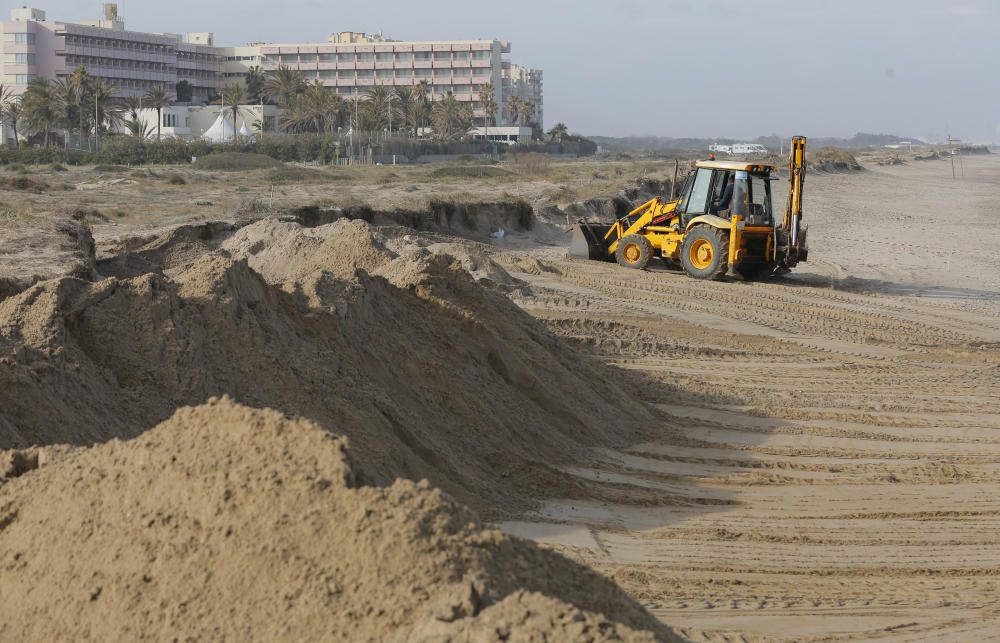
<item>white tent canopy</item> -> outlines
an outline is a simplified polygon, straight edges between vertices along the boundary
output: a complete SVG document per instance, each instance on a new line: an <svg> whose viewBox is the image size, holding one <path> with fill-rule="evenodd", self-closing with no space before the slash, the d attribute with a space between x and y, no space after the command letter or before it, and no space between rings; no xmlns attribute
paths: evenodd
<svg viewBox="0 0 1000 643"><path fill-rule="evenodd" d="M245 120L241 126L238 133L241 138L249 139L253 139L253 136L251 132L247 127Z"/></svg>
<svg viewBox="0 0 1000 643"><path fill-rule="evenodd" d="M220 113L213 125L200 137L214 143L224 143L233 140L237 133L235 125L227 118L223 112Z"/></svg>

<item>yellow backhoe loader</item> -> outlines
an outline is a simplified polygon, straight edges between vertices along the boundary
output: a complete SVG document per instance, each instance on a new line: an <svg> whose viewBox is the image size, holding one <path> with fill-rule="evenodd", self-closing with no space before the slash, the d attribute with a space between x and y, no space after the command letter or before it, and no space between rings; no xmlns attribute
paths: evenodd
<svg viewBox="0 0 1000 643"><path fill-rule="evenodd" d="M805 137L793 137L789 158L789 190L786 210L782 221L776 221L773 214L771 182L776 180L774 166L751 162L705 160L696 162L677 196L666 202L656 197L610 225L580 220L574 230L570 248L570 256L589 259L615 261L627 268L644 269L654 257L679 265L687 275L698 279L737 278L765 278L777 271L783 272L807 259L806 231L802 224L802 201L805 172Z"/></svg>

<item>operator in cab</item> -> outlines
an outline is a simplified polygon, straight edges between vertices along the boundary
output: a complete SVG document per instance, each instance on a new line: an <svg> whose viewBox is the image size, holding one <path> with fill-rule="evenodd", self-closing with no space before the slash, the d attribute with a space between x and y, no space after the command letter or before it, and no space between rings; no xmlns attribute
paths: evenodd
<svg viewBox="0 0 1000 643"><path fill-rule="evenodd" d="M734 190L735 178L735 174L729 174L726 184L722 194L718 200L713 202L710 208L710 214L717 214L730 208L731 203Z"/></svg>

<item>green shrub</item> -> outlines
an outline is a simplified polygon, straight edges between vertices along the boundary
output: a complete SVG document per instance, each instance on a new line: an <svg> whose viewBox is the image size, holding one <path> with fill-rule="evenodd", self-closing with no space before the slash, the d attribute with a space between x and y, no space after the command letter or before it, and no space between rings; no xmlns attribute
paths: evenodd
<svg viewBox="0 0 1000 643"><path fill-rule="evenodd" d="M125 166L117 165L99 164L94 166L94 171L101 173L120 173L125 172L129 169Z"/></svg>
<svg viewBox="0 0 1000 643"><path fill-rule="evenodd" d="M187 183L186 179L182 176L175 173L171 173L166 176L166 182L171 185L186 185Z"/></svg>
<svg viewBox="0 0 1000 643"><path fill-rule="evenodd" d="M282 165L279 161L266 155L240 152L217 152L198 158L194 166L201 170L226 171L242 171L271 168Z"/></svg>

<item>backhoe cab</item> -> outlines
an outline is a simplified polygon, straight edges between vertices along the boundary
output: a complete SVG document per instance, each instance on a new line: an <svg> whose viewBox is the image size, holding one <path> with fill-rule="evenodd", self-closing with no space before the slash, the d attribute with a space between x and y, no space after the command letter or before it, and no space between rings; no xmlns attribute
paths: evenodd
<svg viewBox="0 0 1000 643"><path fill-rule="evenodd" d="M775 220L772 205L773 166L750 162L700 160L686 178L677 197L669 201L652 199L610 225L581 220L576 227L570 249L571 256L601 260L615 260L622 266L643 270L654 257L680 265L688 276L703 279L714 279L723 277L760 278L791 267L807 258L805 231L801 225L805 154L805 137L794 137L789 162L789 195L785 215L779 222Z"/></svg>

